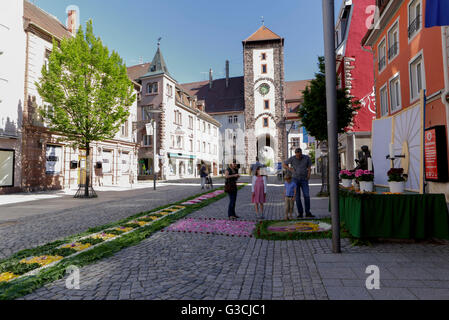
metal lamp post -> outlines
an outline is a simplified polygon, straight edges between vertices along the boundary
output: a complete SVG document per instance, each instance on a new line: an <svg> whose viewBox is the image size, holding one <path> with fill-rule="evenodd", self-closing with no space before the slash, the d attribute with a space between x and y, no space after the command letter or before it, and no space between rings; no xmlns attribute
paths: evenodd
<svg viewBox="0 0 449 320"><path fill-rule="evenodd" d="M329 182L332 222L332 233L333 253L341 253L340 242L340 223L338 185L338 158L337 117L336 66L335 41L334 34L335 30L334 23L334 0L322 0L325 56L326 93L327 105L328 135L329 176Z"/></svg>

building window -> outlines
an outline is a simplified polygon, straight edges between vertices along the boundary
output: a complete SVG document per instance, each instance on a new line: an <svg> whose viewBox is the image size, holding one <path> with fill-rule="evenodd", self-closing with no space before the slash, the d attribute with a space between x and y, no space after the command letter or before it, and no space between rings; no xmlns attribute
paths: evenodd
<svg viewBox="0 0 449 320"><path fill-rule="evenodd" d="M233 116L230 116L228 117L228 121L231 125L233 121Z"/></svg>
<svg viewBox="0 0 449 320"><path fill-rule="evenodd" d="M145 106L143 107L142 108L142 121L146 121L151 120L151 114L150 110L152 109L152 106Z"/></svg>
<svg viewBox="0 0 449 320"><path fill-rule="evenodd" d="M234 117L234 123L238 123L238 117L236 114Z"/></svg>
<svg viewBox="0 0 449 320"><path fill-rule="evenodd" d="M263 127L268 127L269 125L269 120L266 116L266 118L263 118Z"/></svg>
<svg viewBox="0 0 449 320"><path fill-rule="evenodd" d="M425 80L424 66L423 64L422 53L418 57L413 60L410 64L410 97L412 102L419 98L421 90L426 89Z"/></svg>
<svg viewBox="0 0 449 320"><path fill-rule="evenodd" d="M103 163L102 167L103 173L111 173L112 171L112 162L113 156L112 151L108 150L103 150Z"/></svg>
<svg viewBox="0 0 449 320"><path fill-rule="evenodd" d="M189 141L189 151L192 152L193 152L193 141L191 138Z"/></svg>
<svg viewBox="0 0 449 320"><path fill-rule="evenodd" d="M264 100L264 109L266 110L270 109L270 101L268 100Z"/></svg>
<svg viewBox="0 0 449 320"><path fill-rule="evenodd" d="M413 38L421 29L422 24L421 21L422 12L422 7L421 0L414 0L409 4L408 11L408 16L409 20L408 27L408 36L409 40Z"/></svg>
<svg viewBox="0 0 449 320"><path fill-rule="evenodd" d="M173 87L171 85L167 84L166 86L167 96L172 97L173 93Z"/></svg>
<svg viewBox="0 0 449 320"><path fill-rule="evenodd" d="M383 71L385 69L386 65L386 40L384 39L380 44L378 47L378 71L379 73Z"/></svg>
<svg viewBox="0 0 449 320"><path fill-rule="evenodd" d="M387 89L387 85L385 84L380 90L380 109L381 117L388 115L389 111L388 106L388 98Z"/></svg>
<svg viewBox="0 0 449 320"><path fill-rule="evenodd" d="M13 187L14 185L14 171L15 151L13 150L0 150L0 187Z"/></svg>
<svg viewBox="0 0 449 320"><path fill-rule="evenodd" d="M192 116L189 116L189 129L193 130L193 123L194 121Z"/></svg>
<svg viewBox="0 0 449 320"><path fill-rule="evenodd" d="M210 136L211 132L211 126L212 125L208 124L208 133Z"/></svg>
<svg viewBox="0 0 449 320"><path fill-rule="evenodd" d="M211 145L212 144L208 143L208 152L210 155L211 151Z"/></svg>
<svg viewBox="0 0 449 320"><path fill-rule="evenodd" d="M152 83L147 84L147 93L150 94L157 94L158 92L158 83L156 82Z"/></svg>
<svg viewBox="0 0 449 320"><path fill-rule="evenodd" d="M124 137L128 137L128 132L129 122L127 121L125 121L125 123L121 125L121 136Z"/></svg>
<svg viewBox="0 0 449 320"><path fill-rule="evenodd" d="M266 60L266 53L262 53L262 57L261 58L262 60Z"/></svg>
<svg viewBox="0 0 449 320"><path fill-rule="evenodd" d="M262 66L262 74L266 74L267 72L267 66L268 65L264 64Z"/></svg>
<svg viewBox="0 0 449 320"><path fill-rule="evenodd" d="M48 49L45 50L44 59L44 65L47 70L48 70L48 66L51 53L52 52Z"/></svg>
<svg viewBox="0 0 449 320"><path fill-rule="evenodd" d="M296 148L300 147L300 138L296 137L295 137L293 138L292 138L291 142L291 146L292 148Z"/></svg>
<svg viewBox="0 0 449 320"><path fill-rule="evenodd" d="M203 142L203 146L202 151L204 154L206 151L206 144L207 143Z"/></svg>
<svg viewBox="0 0 449 320"><path fill-rule="evenodd" d="M143 146L151 146L152 144L152 136L150 135L144 135L143 138Z"/></svg>
<svg viewBox="0 0 449 320"><path fill-rule="evenodd" d="M60 174L62 171L62 147L58 146L48 145L46 147L46 174L55 175Z"/></svg>
<svg viewBox="0 0 449 320"><path fill-rule="evenodd" d="M388 32L388 43L389 47L388 52L388 57L389 61L393 60L399 53L399 22L396 22Z"/></svg>
<svg viewBox="0 0 449 320"><path fill-rule="evenodd" d="M202 124L203 122L203 133L207 132L206 131L206 124L203 120Z"/></svg>
<svg viewBox="0 0 449 320"><path fill-rule="evenodd" d="M400 80L400 76L398 75L391 80L390 81L390 98L391 112L395 112L401 109L401 93Z"/></svg>

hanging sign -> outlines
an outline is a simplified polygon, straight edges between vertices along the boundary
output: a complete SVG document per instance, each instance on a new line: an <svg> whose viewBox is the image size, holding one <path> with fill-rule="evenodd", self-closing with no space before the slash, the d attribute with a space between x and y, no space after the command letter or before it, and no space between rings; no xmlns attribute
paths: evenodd
<svg viewBox="0 0 449 320"><path fill-rule="evenodd" d="M442 182L448 182L448 166L447 159L446 136L446 131L445 126L434 126L436 127L429 128L425 130L425 142L424 146L425 162L425 177L427 181Z"/></svg>

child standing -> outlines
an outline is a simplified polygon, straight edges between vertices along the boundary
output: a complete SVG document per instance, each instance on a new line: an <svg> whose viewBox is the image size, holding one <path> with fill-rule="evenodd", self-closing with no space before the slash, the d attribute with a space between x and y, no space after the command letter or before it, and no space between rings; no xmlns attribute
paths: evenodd
<svg viewBox="0 0 449 320"><path fill-rule="evenodd" d="M267 182L267 180L266 176L262 176L260 172L260 167L258 167L255 174L252 178L252 203L254 203L255 204L256 216L260 213L260 219L264 219L263 211L264 207L264 203L266 202Z"/></svg>
<svg viewBox="0 0 449 320"><path fill-rule="evenodd" d="M292 181L292 179L291 175L287 175L285 178L284 192L285 202L285 220L288 220L293 219L293 214L296 195L296 191L297 187L296 183Z"/></svg>

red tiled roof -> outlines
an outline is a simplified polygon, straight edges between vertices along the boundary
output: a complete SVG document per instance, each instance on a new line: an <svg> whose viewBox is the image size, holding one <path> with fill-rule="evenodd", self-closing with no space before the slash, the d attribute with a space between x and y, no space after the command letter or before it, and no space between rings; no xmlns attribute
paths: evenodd
<svg viewBox="0 0 449 320"><path fill-rule="evenodd" d="M142 76L147 73L151 64L152 63L143 63L145 64L141 64L133 66L127 68L127 72L130 79L134 81L136 81Z"/></svg>
<svg viewBox="0 0 449 320"><path fill-rule="evenodd" d="M278 35L265 26L261 26L258 30L245 40L243 41L246 42L257 41L276 40L282 40L282 38Z"/></svg>
<svg viewBox="0 0 449 320"><path fill-rule="evenodd" d="M234 77L229 79L229 87L226 88L226 78L213 80L213 85L211 90L209 87L209 81L196 82L192 83L182 84L182 87L192 95L196 95L200 101L204 99L207 113L222 113L229 112L244 111L244 77Z"/></svg>
<svg viewBox="0 0 449 320"><path fill-rule="evenodd" d="M286 101L293 100L301 100L303 96L302 91L304 91L307 86L309 85L311 80L300 80L298 81L289 81L285 82L285 97Z"/></svg>
<svg viewBox="0 0 449 320"><path fill-rule="evenodd" d="M72 35L65 26L55 17L44 11L36 6L25 0L24 1L24 19L28 20L42 29L46 31L57 38L61 39L65 37L69 37Z"/></svg>

